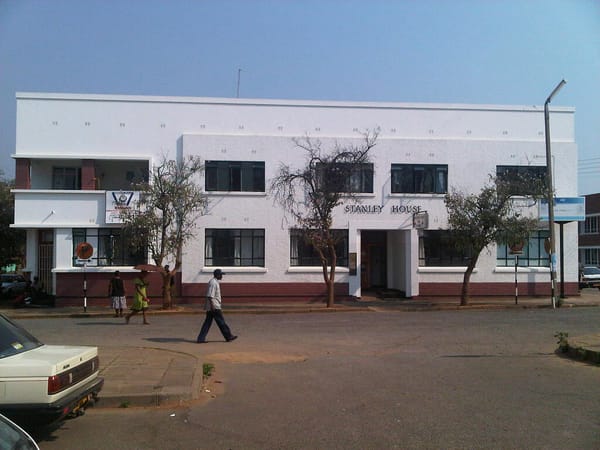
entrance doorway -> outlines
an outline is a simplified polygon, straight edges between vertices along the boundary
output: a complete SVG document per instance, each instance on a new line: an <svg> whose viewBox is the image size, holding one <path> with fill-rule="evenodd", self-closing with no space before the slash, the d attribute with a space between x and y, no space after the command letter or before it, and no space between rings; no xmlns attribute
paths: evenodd
<svg viewBox="0 0 600 450"><path fill-rule="evenodd" d="M361 231L361 289L365 290L383 288L387 287L387 231Z"/></svg>
<svg viewBox="0 0 600 450"><path fill-rule="evenodd" d="M53 293L53 285L52 270L54 262L53 252L54 244L54 230L39 230L38 247L38 262L37 267L38 269L37 274L33 274L33 276L38 276L43 285L44 288L47 293Z"/></svg>

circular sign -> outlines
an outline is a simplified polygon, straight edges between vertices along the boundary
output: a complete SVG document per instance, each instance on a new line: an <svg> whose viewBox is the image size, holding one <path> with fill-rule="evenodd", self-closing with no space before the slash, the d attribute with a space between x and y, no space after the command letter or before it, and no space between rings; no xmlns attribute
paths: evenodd
<svg viewBox="0 0 600 450"><path fill-rule="evenodd" d="M76 250L76 254L79 259L90 259L93 254L93 246L90 244L86 242L82 242L77 245Z"/></svg>

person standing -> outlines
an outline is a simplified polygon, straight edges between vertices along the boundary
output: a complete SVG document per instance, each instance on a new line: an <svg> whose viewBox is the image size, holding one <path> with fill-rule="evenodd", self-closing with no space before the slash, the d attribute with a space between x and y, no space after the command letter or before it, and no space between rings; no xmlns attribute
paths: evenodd
<svg viewBox="0 0 600 450"><path fill-rule="evenodd" d="M123 317L123 311L126 307L126 301L125 290L123 281L120 277L118 269L114 274L113 278L109 281L108 294L112 301L112 306L115 311L115 317Z"/></svg>
<svg viewBox="0 0 600 450"><path fill-rule="evenodd" d="M130 313L125 316L126 323L128 324L132 316L142 311L143 319L143 324L149 324L146 317L146 312L148 308L149 302L147 295L147 288L149 284L146 279L148 273L146 270L142 270L138 278L134 279L135 291L134 297L134 301L132 305Z"/></svg>
<svg viewBox="0 0 600 450"><path fill-rule="evenodd" d="M223 316L221 308L221 295L220 284L219 282L224 274L221 269L216 269L213 273L214 277L208 282L205 306L206 316L197 339L197 343L205 343L207 335L214 319L218 326L221 333L227 342L230 342L237 339L237 335L233 335Z"/></svg>

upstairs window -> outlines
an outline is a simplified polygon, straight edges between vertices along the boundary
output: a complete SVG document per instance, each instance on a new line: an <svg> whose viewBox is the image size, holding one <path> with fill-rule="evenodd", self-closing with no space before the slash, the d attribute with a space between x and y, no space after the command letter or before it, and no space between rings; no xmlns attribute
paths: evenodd
<svg viewBox="0 0 600 450"><path fill-rule="evenodd" d="M600 216L587 216L582 227L580 223L581 229L583 227L582 234L598 234L600 231Z"/></svg>
<svg viewBox="0 0 600 450"><path fill-rule="evenodd" d="M237 192L265 192L265 163L253 161L207 161L205 167L205 189L207 192L212 191Z"/></svg>
<svg viewBox="0 0 600 450"><path fill-rule="evenodd" d="M317 167L317 173L319 186L324 192L347 193L373 193L373 187L374 167L372 163L355 164L347 163L332 163L330 164L319 164Z"/></svg>
<svg viewBox="0 0 600 450"><path fill-rule="evenodd" d="M52 175L52 189L61 190L81 190L81 168L71 167L54 167Z"/></svg>
<svg viewBox="0 0 600 450"><path fill-rule="evenodd" d="M499 180L507 182L514 182L515 184L513 195L530 195L535 194L535 184L538 182L545 186L547 169L546 166L496 166L496 175Z"/></svg>
<svg viewBox="0 0 600 450"><path fill-rule="evenodd" d="M409 164L392 164L391 169L391 193L425 193L444 194L447 192L448 180L448 165Z"/></svg>

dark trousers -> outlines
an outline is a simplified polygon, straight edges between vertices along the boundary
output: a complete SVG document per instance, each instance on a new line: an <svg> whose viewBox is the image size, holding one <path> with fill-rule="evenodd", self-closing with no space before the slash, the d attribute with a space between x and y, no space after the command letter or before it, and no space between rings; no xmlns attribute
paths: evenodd
<svg viewBox="0 0 600 450"><path fill-rule="evenodd" d="M232 336L232 334L229 327L226 323L221 310L219 308L214 310L206 311L206 317L199 334L197 338L197 342L204 342L214 319L218 326L224 338L228 341Z"/></svg>

